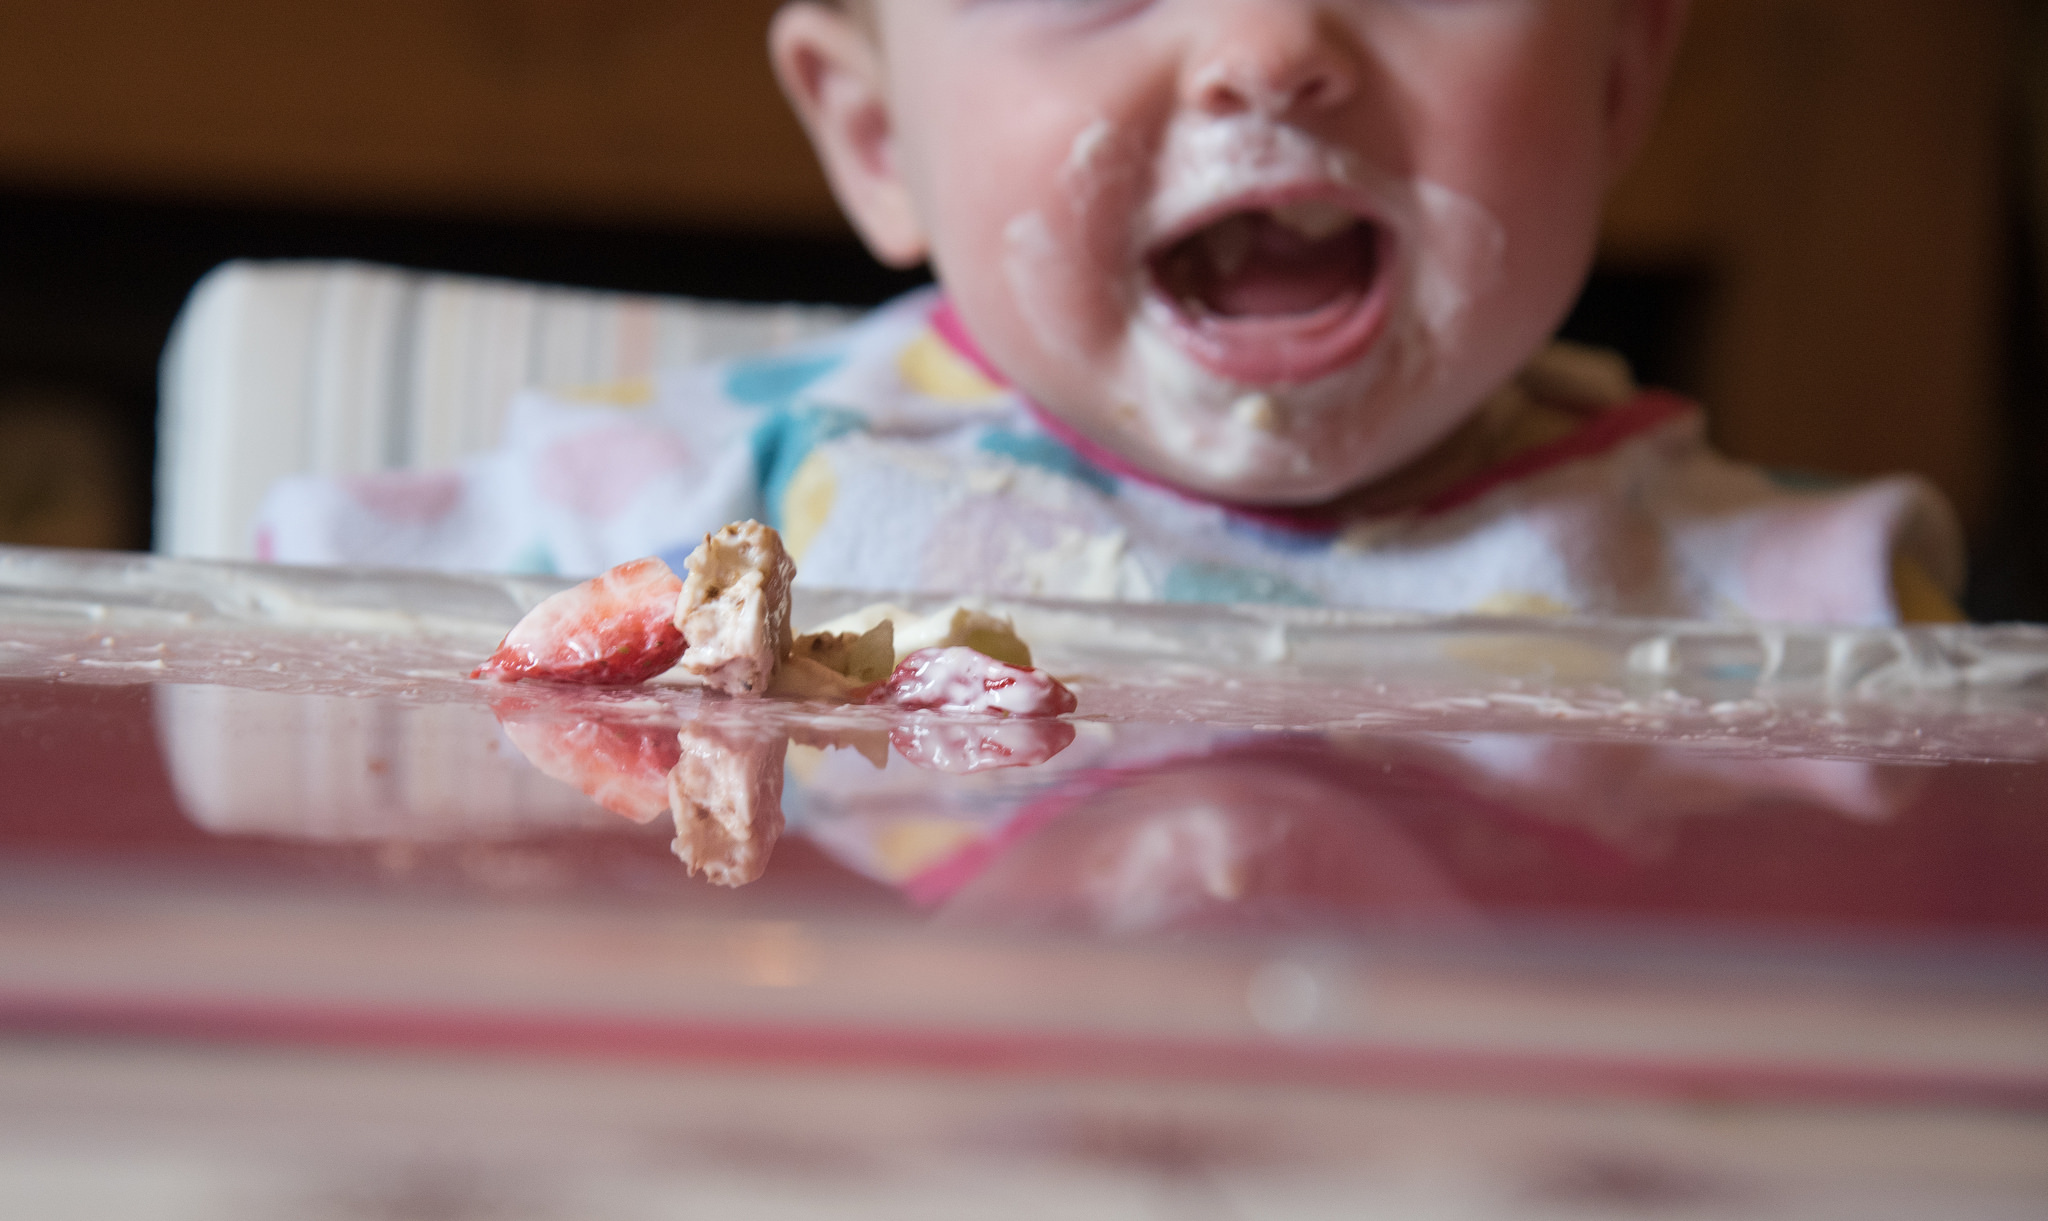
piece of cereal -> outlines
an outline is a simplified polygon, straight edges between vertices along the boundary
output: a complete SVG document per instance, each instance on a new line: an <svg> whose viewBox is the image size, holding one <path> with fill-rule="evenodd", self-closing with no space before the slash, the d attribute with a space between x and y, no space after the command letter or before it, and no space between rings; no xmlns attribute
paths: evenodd
<svg viewBox="0 0 2048 1221"><path fill-rule="evenodd" d="M789 590L796 568L775 530L752 520L729 524L707 538L685 561L689 573L674 612L674 622L688 644L679 668L713 688L734 696L766 694L776 671L792 645Z"/></svg>

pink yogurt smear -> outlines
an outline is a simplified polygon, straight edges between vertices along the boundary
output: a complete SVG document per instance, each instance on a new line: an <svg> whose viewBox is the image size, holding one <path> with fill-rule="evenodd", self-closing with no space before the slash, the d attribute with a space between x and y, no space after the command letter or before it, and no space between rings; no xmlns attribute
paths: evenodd
<svg viewBox="0 0 2048 1221"><path fill-rule="evenodd" d="M965 646L923 649L907 657L869 697L867 702L909 709L1019 717L1051 717L1073 712L1078 704L1071 690L1040 670L1007 664Z"/></svg>
<svg viewBox="0 0 2048 1221"><path fill-rule="evenodd" d="M889 737L898 754L913 765L928 770L959 775L1002 769L1037 766L1062 752L1077 736L1071 723L1049 719L1015 720L995 723L948 721L942 718L919 718L915 722L892 729Z"/></svg>

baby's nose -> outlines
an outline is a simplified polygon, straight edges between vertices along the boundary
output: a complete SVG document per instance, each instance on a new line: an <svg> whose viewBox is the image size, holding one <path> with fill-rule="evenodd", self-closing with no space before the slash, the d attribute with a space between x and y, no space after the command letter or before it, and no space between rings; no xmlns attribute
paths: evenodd
<svg viewBox="0 0 2048 1221"><path fill-rule="evenodd" d="M1220 116L1254 111L1274 117L1307 110L1328 109L1348 99L1356 88L1356 67L1338 28L1320 4L1290 0L1253 0L1220 6L1228 15L1214 25L1189 65L1187 102L1202 112Z"/></svg>

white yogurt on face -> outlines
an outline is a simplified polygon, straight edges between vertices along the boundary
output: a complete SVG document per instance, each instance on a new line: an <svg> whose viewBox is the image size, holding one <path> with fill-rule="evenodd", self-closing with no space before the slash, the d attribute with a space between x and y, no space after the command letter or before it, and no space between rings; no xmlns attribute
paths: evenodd
<svg viewBox="0 0 2048 1221"><path fill-rule="evenodd" d="M1062 174L1062 208L1023 212L1006 227L1005 275L1018 311L1043 353L1080 366L1105 366L1114 428L1133 452L1150 452L1178 470L1217 485L1300 477L1336 464L1385 469L1425 448L1453 426L1468 404L1447 402L1442 382L1467 333L1475 304L1502 280L1507 248L1505 228L1483 205L1437 182L1388 172L1348 150L1256 113L1226 117L1184 116L1171 123L1157 152L1141 148L1129 132L1100 119L1077 134ZM1192 220L1237 200L1306 188L1337 192L1381 229L1383 264L1378 273L1387 313L1381 334L1354 363L1311 381L1274 385L1249 384L1218 375L1182 349L1175 307L1153 291L1145 255Z"/></svg>

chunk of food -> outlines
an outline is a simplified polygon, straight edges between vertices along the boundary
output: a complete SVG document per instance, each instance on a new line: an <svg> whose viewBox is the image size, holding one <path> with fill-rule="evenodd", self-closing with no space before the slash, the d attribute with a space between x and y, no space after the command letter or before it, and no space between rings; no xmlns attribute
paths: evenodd
<svg viewBox="0 0 2048 1221"><path fill-rule="evenodd" d="M796 637L790 658L812 660L839 674L859 683L872 683L886 678L896 665L894 626L891 620L884 620L865 632L815 632Z"/></svg>
<svg viewBox="0 0 2048 1221"><path fill-rule="evenodd" d="M1032 666L1032 654L1009 618L964 605L955 605L916 619L905 629L899 629L897 644L899 664L913 654L927 649L964 647L1014 667L1027 668Z"/></svg>
<svg viewBox="0 0 2048 1221"><path fill-rule="evenodd" d="M784 734L700 724L685 725L678 735L680 759L669 774L669 800L677 831L672 850L692 876L702 873L713 884L735 888L760 878L785 824L781 801L788 739Z"/></svg>
<svg viewBox="0 0 2048 1221"><path fill-rule="evenodd" d="M670 670L730 695L780 697L1026 717L1061 715L1074 709L1074 695L1061 684L1031 666L1032 654L1009 619L961 602L921 616L887 604L872 605L799 638L790 629L790 589L796 570L776 531L756 521L728 524L689 555L685 580L654 557L626 563L541 603L520 622L472 677L505 680L536 678L583 684L631 684L654 678Z"/></svg>
<svg viewBox="0 0 2048 1221"><path fill-rule="evenodd" d="M488 660L471 673L474 678L510 681L529 678L594 685L620 685L642 682L671 669L686 650L686 634L677 624L678 601L687 585L660 559L649 558L629 562L544 600L519 621Z"/></svg>
<svg viewBox="0 0 2048 1221"><path fill-rule="evenodd" d="M796 570L776 531L755 521L731 523L712 535L685 561L689 572L674 610L674 623L688 643L680 669L728 695L765 695L782 660L790 654L789 588Z"/></svg>
<svg viewBox="0 0 2048 1221"><path fill-rule="evenodd" d="M867 703L905 708L1018 717L1051 717L1073 712L1078 704L1071 690L1040 670L1012 665L965 646L925 649L909 656L870 696Z"/></svg>
<svg viewBox="0 0 2048 1221"><path fill-rule="evenodd" d="M864 633L882 623L893 623L894 665L900 665L910 654L930 648L969 647L998 660L1020 667L1032 666L1032 654L1010 619L965 603L955 603L921 615L892 604L875 603L821 625L813 635Z"/></svg>
<svg viewBox="0 0 2048 1221"><path fill-rule="evenodd" d="M820 632L795 637L790 655L775 674L769 693L780 697L838 702L858 702L874 684L888 677L894 665L893 624L886 619L864 633L849 632Z"/></svg>

